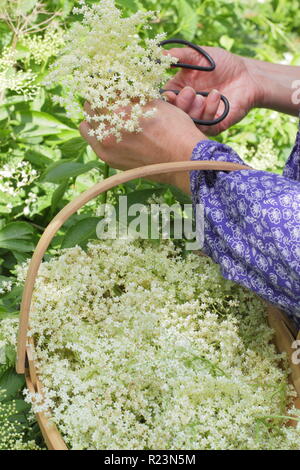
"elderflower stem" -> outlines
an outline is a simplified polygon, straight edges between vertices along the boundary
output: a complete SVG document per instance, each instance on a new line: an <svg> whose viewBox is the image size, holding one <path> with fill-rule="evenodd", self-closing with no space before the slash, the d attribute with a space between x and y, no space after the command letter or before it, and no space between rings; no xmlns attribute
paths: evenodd
<svg viewBox="0 0 300 470"><path fill-rule="evenodd" d="M3 103L4 104L5 93L5 89L1 89L3 90L0 90L0 107Z"/></svg>
<svg viewBox="0 0 300 470"><path fill-rule="evenodd" d="M105 161L104 166L103 175L103 179L107 179L109 176L109 171L110 167ZM102 196L101 199L102 204L106 204L107 200L107 195L108 191L106 191L100 196Z"/></svg>

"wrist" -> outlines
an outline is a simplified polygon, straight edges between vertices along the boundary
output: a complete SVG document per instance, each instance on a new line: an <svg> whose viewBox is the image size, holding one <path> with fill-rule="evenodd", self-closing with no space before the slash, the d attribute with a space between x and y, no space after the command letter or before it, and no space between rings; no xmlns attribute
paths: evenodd
<svg viewBox="0 0 300 470"><path fill-rule="evenodd" d="M245 64L254 86L255 90L254 107L259 107L266 108L285 113L297 116L299 113L299 103L298 103L292 99L294 90L293 88L293 84L300 75L300 71L299 67L271 63L248 58L243 58Z"/></svg>
<svg viewBox="0 0 300 470"><path fill-rule="evenodd" d="M265 105L269 89L270 84L266 82L268 82L267 77L263 76L261 72L260 66L261 62L257 60L249 58L242 57L244 63L250 80L252 89L251 94L251 109L257 107L266 107Z"/></svg>
<svg viewBox="0 0 300 470"><path fill-rule="evenodd" d="M183 137L181 144L176 141L176 150L172 155L172 161L189 161L191 158L193 150L197 143L202 140L206 139L206 136L200 131L195 126L195 130L189 135L189 138ZM170 173L168 176L168 183L173 185L177 187L187 194L191 194L190 188L189 171L184 171L186 172Z"/></svg>

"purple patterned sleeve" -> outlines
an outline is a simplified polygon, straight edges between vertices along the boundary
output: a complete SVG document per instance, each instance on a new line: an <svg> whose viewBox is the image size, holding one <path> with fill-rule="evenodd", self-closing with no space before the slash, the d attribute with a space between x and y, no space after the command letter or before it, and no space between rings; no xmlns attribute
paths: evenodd
<svg viewBox="0 0 300 470"><path fill-rule="evenodd" d="M283 173L284 176L292 179L298 181L300 181L300 129L297 134L296 141L296 142L289 158L285 166Z"/></svg>
<svg viewBox="0 0 300 470"><path fill-rule="evenodd" d="M252 290L265 299L281 308L300 326L300 152L300 133L298 133L296 144L288 161L283 175L257 170L241 170L229 172L219 171L192 171L190 177L194 205L203 203L204 209L203 213L204 221L195 221L204 224L203 251L219 264L223 276ZM210 140L204 140L197 144L192 153L192 160L213 160L245 163L229 146Z"/></svg>

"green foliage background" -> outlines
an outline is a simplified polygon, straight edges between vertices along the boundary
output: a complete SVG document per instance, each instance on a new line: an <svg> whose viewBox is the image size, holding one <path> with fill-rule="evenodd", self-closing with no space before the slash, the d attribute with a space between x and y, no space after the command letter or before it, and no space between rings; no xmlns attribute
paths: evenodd
<svg viewBox="0 0 300 470"><path fill-rule="evenodd" d="M9 168L21 168L21 162L30 174L28 184L18 185L18 177L11 175L5 179L12 192L0 189L0 285L15 278L15 266L31 256L34 247L44 229L53 217L66 203L104 177L107 169L81 138L78 131L78 123L66 118L64 110L52 102L51 95L61 93L60 88L50 91L41 86L35 98L27 101L23 95L7 90L0 94L0 171ZM300 65L300 4L299 0L267 0L258 2L253 0L117 0L125 15L140 9L159 10L158 20L147 34L153 35L165 31L169 38L180 37L203 45L220 46L234 53L269 61ZM243 121L217 138L240 149L244 158L250 162L254 157L264 159L268 150L273 155L268 170L280 172L294 142L297 126L297 119L267 110L254 109ZM89 238L95 237L95 211L101 197L87 205L69 220L52 243L49 253L54 249L71 246L77 243L84 245ZM0 17L0 57L5 47L13 44L17 52L16 69L26 71L30 69L36 74L36 85L41 83L54 57L47 58L37 63L22 42L22 36L17 37ZM134 181L116 189L108 196L113 202L118 194L130 194L131 202L139 202L152 193L163 195L167 202L177 200L184 202L181 195L172 188L145 181ZM23 385L13 373L14 353L6 350L6 363L0 368L0 388L15 390L11 398L20 400L20 390ZM44 5L49 12L60 12L55 21L65 30L75 18L70 14L75 2L71 0L46 0ZM0 295L0 319L15 315L19 307L21 289L13 284L12 290ZM17 0L24 16L29 15L36 2L29 0ZM28 430L22 437L26 440L32 437L35 426L26 421L27 408L20 405ZM8 9L9 1L0 0L0 13ZM40 13L35 20L36 25L47 18L46 13ZM33 31L30 35L43 36L45 31ZM110 169L108 174L113 174L115 170Z"/></svg>

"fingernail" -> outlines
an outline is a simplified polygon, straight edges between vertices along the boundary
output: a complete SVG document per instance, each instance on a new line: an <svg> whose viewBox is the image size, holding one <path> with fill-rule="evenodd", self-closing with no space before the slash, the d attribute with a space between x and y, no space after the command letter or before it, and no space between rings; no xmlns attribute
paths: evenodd
<svg viewBox="0 0 300 470"><path fill-rule="evenodd" d="M195 91L192 87L187 86L183 88L181 92L181 95L184 96L185 99L191 99L196 96L196 92Z"/></svg>
<svg viewBox="0 0 300 470"><path fill-rule="evenodd" d="M220 92L218 90L214 89L212 89L210 93L209 93L211 97L215 100L219 99L220 95Z"/></svg>
<svg viewBox="0 0 300 470"><path fill-rule="evenodd" d="M196 93L194 89L193 88L189 86L185 86L184 89L185 90L190 90L194 95Z"/></svg>
<svg viewBox="0 0 300 470"><path fill-rule="evenodd" d="M205 100L205 98L201 95L197 95L197 101L199 106L202 106L204 104Z"/></svg>
<svg viewBox="0 0 300 470"><path fill-rule="evenodd" d="M167 102L171 102L171 103L175 100L173 99L177 96L174 93L170 92L166 92L161 95L161 96L163 99L164 97Z"/></svg>

